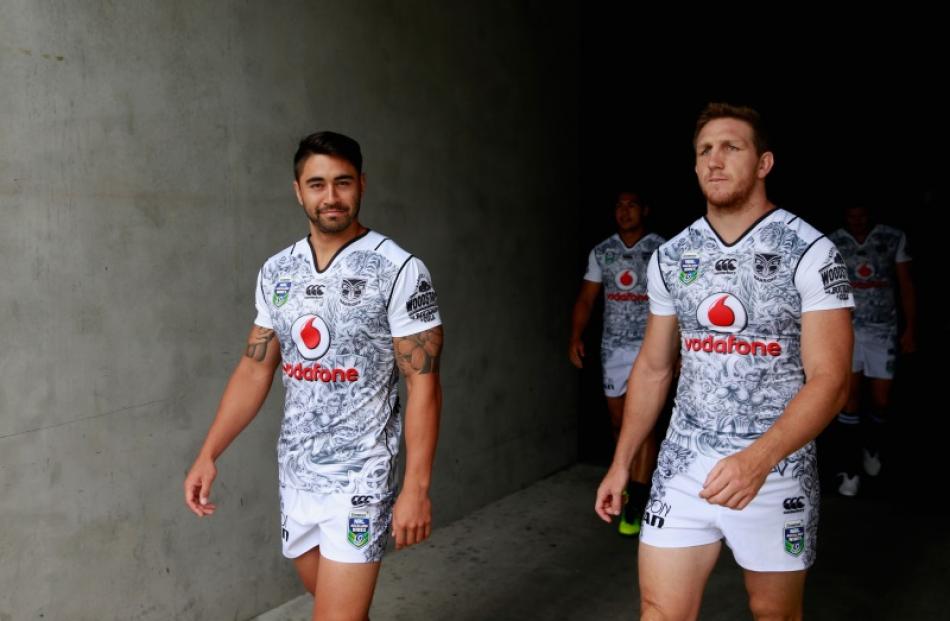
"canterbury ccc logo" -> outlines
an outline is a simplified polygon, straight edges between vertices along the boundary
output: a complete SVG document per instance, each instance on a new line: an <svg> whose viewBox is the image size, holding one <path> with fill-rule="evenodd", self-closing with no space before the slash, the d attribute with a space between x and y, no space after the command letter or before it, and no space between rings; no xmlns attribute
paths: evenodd
<svg viewBox="0 0 950 621"><path fill-rule="evenodd" d="M615 278L615 283L620 290L629 290L636 286L637 282L636 274L631 270L622 270Z"/></svg>
<svg viewBox="0 0 950 621"><path fill-rule="evenodd" d="M372 496L361 495L351 496L351 505L354 507L358 507L370 504L372 500Z"/></svg>
<svg viewBox="0 0 950 621"><path fill-rule="evenodd" d="M802 510L805 508L804 497L793 497L791 498L786 498L783 503L783 506L786 511L791 511Z"/></svg>
<svg viewBox="0 0 950 621"><path fill-rule="evenodd" d="M745 329L748 322L748 316L744 305L738 298L729 293L719 292L708 297L697 307L697 318L700 324L710 330L725 333L735 333Z"/></svg>
<svg viewBox="0 0 950 621"><path fill-rule="evenodd" d="M715 266L715 271L722 273L731 273L736 271L737 267L735 258L729 258L716 261Z"/></svg>
<svg viewBox="0 0 950 621"><path fill-rule="evenodd" d="M330 335L328 327L323 319L315 315L309 314L298 318L291 327L292 338L300 354L308 360L316 360L326 354L330 346Z"/></svg>

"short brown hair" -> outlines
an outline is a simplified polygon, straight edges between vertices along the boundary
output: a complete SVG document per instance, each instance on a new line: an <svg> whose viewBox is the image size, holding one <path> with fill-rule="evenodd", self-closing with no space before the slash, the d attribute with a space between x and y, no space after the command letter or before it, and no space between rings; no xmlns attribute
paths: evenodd
<svg viewBox="0 0 950 621"><path fill-rule="evenodd" d="M746 122L752 127L754 144L758 155L770 150L768 138L763 126L760 114L753 108L746 106L739 106L722 102L709 102L701 112L697 120L693 140L694 145L703 127L711 121L720 118L733 118Z"/></svg>

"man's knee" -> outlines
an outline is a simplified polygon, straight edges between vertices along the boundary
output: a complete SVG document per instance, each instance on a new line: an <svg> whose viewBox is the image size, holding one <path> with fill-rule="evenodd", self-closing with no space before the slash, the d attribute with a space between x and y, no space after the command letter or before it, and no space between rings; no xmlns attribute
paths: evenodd
<svg viewBox="0 0 950 621"><path fill-rule="evenodd" d="M681 600L674 600L664 601L648 593L641 593L640 621L684 621L696 619L698 615L699 602L685 602Z"/></svg>
<svg viewBox="0 0 950 621"><path fill-rule="evenodd" d="M765 596L750 596L749 605L753 618L757 621L800 621L802 618L801 604L791 604L787 602L780 602Z"/></svg>

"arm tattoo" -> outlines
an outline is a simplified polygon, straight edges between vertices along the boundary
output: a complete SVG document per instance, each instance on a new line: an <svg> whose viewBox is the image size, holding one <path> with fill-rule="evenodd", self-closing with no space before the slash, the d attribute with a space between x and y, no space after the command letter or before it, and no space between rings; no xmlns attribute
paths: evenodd
<svg viewBox="0 0 950 621"><path fill-rule="evenodd" d="M404 337L393 337L396 361L398 366L404 375L415 374L439 373L440 361L443 338L443 328L439 326L432 329Z"/></svg>
<svg viewBox="0 0 950 621"><path fill-rule="evenodd" d="M260 362L264 360L266 354L268 343L275 337L275 330L259 327L255 327L254 331L248 342L245 354L248 357Z"/></svg>

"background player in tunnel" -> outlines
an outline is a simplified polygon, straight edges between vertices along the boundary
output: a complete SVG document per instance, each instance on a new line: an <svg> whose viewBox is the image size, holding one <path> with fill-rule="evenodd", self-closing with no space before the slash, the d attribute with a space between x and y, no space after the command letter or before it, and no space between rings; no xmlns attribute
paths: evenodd
<svg viewBox="0 0 950 621"><path fill-rule="evenodd" d="M603 385L615 443L620 431L628 376L642 344L648 313L646 282L646 269L651 255L665 240L654 233L647 233L646 220L649 210L636 192L622 191L617 194L614 210L617 232L593 248L589 254L588 265L572 316L572 330L569 348L569 359L576 368L582 368L585 355L583 336L597 297L603 289L605 296L601 356ZM652 433L647 435L631 464L626 503L618 524L619 533L631 536L640 532L640 520L649 492L649 478L656 463L657 441Z"/></svg>
<svg viewBox="0 0 950 621"><path fill-rule="evenodd" d="M837 478L838 491L845 496L855 496L859 491L861 466L867 476L876 477L882 468L881 448L886 436L882 431L890 409L893 383L898 355L916 352L916 295L911 273L911 257L904 231L874 221L872 210L863 204L845 208L845 226L833 232L829 237L842 253L854 291L855 307L853 322L855 341L849 399L838 417L833 459L839 462ZM862 394L866 390L869 394L867 411L862 411ZM899 309L904 329L899 334Z"/></svg>

